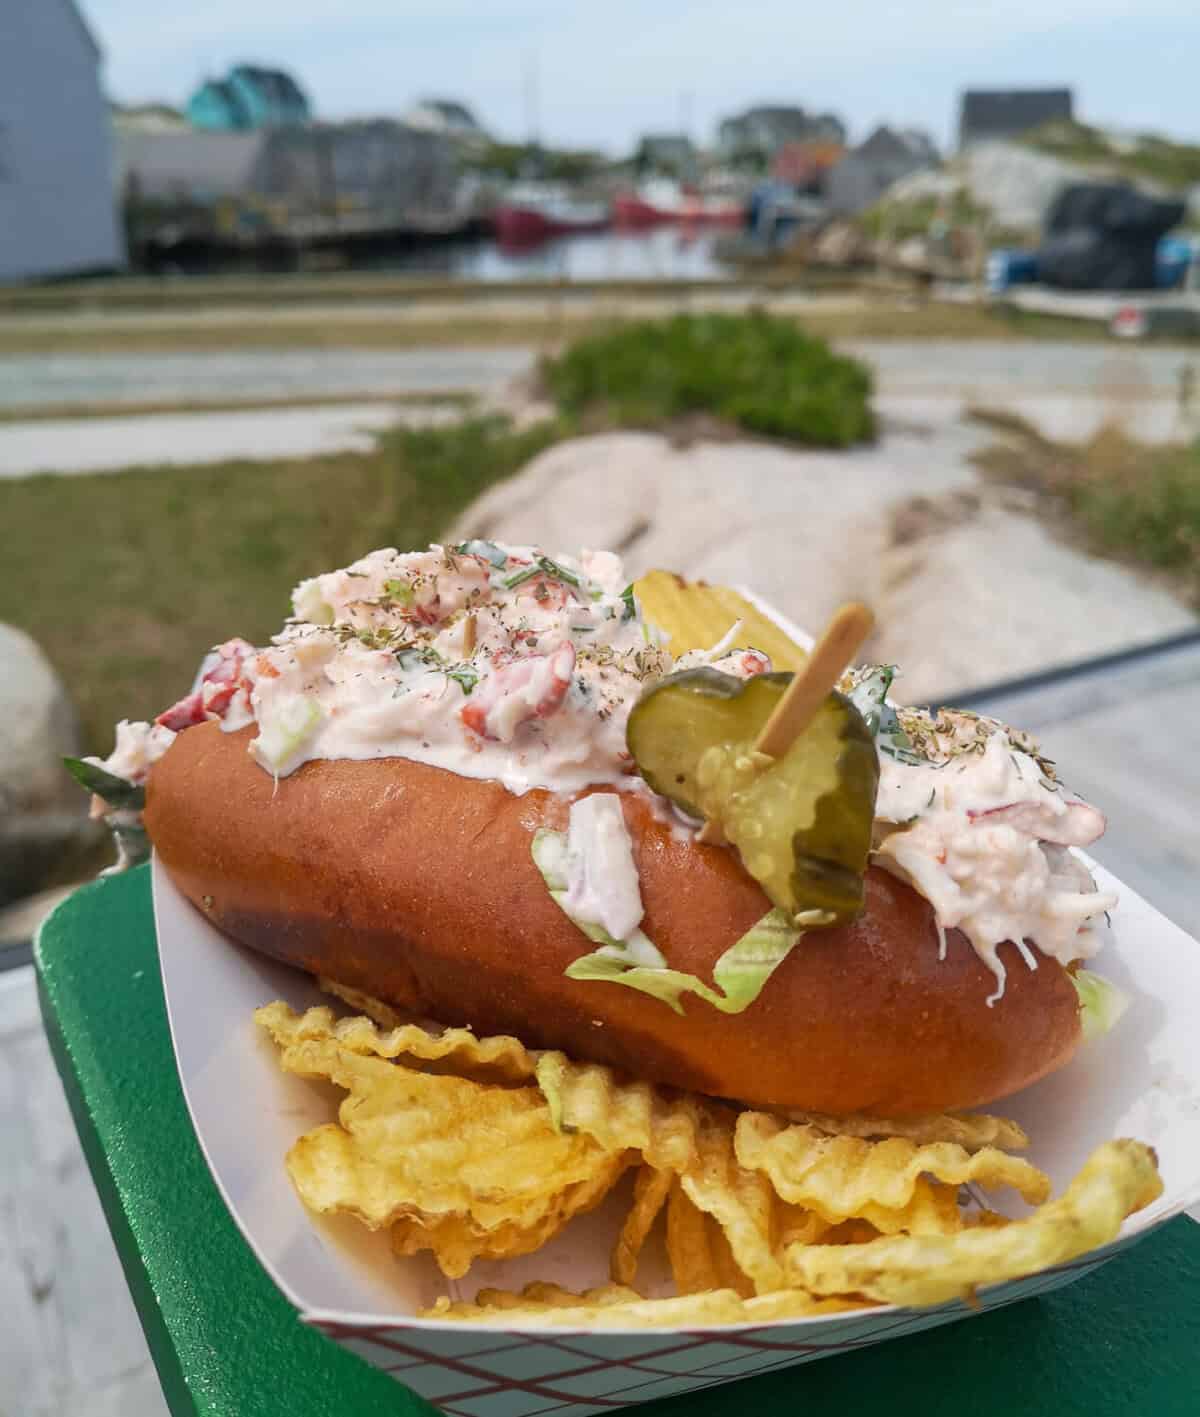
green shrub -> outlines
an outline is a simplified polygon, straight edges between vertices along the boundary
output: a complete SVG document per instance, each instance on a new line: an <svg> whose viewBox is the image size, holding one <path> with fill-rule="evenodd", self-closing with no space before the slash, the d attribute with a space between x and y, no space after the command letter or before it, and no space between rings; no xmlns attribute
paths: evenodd
<svg viewBox="0 0 1200 1417"><path fill-rule="evenodd" d="M544 380L562 412L570 417L606 414L614 423L652 425L686 414L706 413L767 436L810 445L842 447L873 437L875 421L870 407L871 375L863 363L832 352L825 340L809 335L792 321L759 313L744 315L681 315L665 320L631 324L579 340L543 367Z"/></svg>

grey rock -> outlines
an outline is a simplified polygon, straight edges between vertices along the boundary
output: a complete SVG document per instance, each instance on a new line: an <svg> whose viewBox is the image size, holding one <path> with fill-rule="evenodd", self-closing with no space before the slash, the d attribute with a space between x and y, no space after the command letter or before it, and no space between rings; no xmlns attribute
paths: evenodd
<svg viewBox="0 0 1200 1417"><path fill-rule="evenodd" d="M1195 626L1193 614L1166 591L1112 562L1098 560L1056 539L1002 490L980 480L968 458L987 438L954 421L887 431L877 445L838 452L796 450L755 442L703 443L680 449L656 434L623 432L571 440L545 451L517 476L491 489L461 517L454 536L485 536L570 553L583 544L620 551L632 576L658 566L717 583L750 585L804 628L817 632L841 601L863 598L876 610L877 628L864 653L869 658L901 665L898 696L915 703L1153 640Z"/></svg>
<svg viewBox="0 0 1200 1417"><path fill-rule="evenodd" d="M75 712L62 682L34 641L20 629L0 623L0 905L35 892L68 853L74 853L98 831L87 819L87 800L62 767L62 756L80 752L80 736Z"/></svg>

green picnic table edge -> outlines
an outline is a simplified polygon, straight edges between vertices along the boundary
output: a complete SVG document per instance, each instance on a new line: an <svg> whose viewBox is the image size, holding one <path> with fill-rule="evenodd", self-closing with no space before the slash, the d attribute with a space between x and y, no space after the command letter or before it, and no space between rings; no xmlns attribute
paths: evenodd
<svg viewBox="0 0 1200 1417"><path fill-rule="evenodd" d="M227 1212L200 1152L179 1086L165 1013L152 920L148 867L83 887L53 913L34 946L41 1009L51 1047L83 1147L169 1407L176 1417L389 1413L425 1417L435 1409L388 1377L304 1325L254 1257ZM835 1412L960 1414L968 1401L975 1417L1014 1413L1112 1413L1193 1414L1200 1410L1200 1227L1182 1216L1075 1286L983 1316L848 1354L653 1403L658 1417L718 1417L743 1404L782 1414L804 1407Z"/></svg>

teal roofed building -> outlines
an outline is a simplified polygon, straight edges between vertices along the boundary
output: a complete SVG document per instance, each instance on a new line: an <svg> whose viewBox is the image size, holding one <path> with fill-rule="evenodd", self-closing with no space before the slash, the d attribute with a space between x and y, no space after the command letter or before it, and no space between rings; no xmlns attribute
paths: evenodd
<svg viewBox="0 0 1200 1417"><path fill-rule="evenodd" d="M290 127L302 125L311 120L310 104L304 92L291 76L282 71L244 64L232 67L225 79L210 79L201 84L186 104L186 115L193 128L220 131L245 131L269 127Z"/></svg>

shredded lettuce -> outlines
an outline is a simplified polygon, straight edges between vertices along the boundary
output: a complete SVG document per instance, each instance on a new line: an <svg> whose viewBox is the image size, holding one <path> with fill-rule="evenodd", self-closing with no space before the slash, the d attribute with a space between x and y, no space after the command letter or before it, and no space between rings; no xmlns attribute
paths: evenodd
<svg viewBox="0 0 1200 1417"><path fill-rule="evenodd" d="M301 582L292 593L292 603L295 617L305 622L320 626L331 626L334 621L334 609L323 598L318 578L311 578Z"/></svg>
<svg viewBox="0 0 1200 1417"><path fill-rule="evenodd" d="M756 999L769 978L804 933L782 910L772 909L718 959L714 967L715 988L694 975L669 968L665 957L639 928L623 941L616 940L599 926L574 918L566 909L566 834L543 829L535 834L531 853L555 902L587 937L601 948L572 962L564 972L568 978L619 983L656 997L678 1013L683 1013L682 996L690 991L723 1013L739 1013Z"/></svg>
<svg viewBox="0 0 1200 1417"><path fill-rule="evenodd" d="M1081 968L1069 974L1080 1001L1082 1037L1087 1043L1106 1034L1115 1026L1130 1004L1130 998L1107 979L1091 971Z"/></svg>
<svg viewBox="0 0 1200 1417"><path fill-rule="evenodd" d="M325 710L314 697L300 697L284 703L273 715L259 721L259 736L251 743L251 752L257 762L278 778L290 772L298 753L317 730L325 717Z"/></svg>

